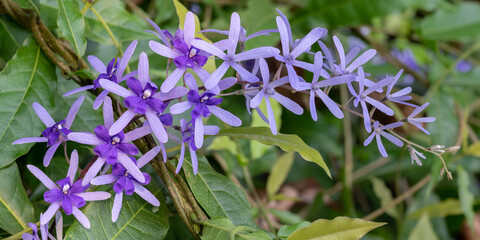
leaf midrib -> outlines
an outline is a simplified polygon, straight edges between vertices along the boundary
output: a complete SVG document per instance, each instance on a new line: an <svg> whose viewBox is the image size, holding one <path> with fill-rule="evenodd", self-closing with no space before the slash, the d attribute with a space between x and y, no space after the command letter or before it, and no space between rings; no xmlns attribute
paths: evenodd
<svg viewBox="0 0 480 240"><path fill-rule="evenodd" d="M27 227L26 223L20 218L15 213L12 208L9 207L9 205L7 205L5 201L0 194L0 203L4 205L6 209L10 212L21 226L24 229L28 228ZM17 191L17 187L15 187L15 192ZM15 195L14 193L13 196Z"/></svg>
<svg viewBox="0 0 480 240"><path fill-rule="evenodd" d="M72 36L72 40L74 41L74 45L76 50L77 55L79 56L81 55L80 52L77 41L76 42L76 37L71 26L70 19L68 17L68 13L67 15L65 7L63 1L64 0L58 0L60 1L56 1L61 5L62 11L66 20L69 29Z"/></svg>

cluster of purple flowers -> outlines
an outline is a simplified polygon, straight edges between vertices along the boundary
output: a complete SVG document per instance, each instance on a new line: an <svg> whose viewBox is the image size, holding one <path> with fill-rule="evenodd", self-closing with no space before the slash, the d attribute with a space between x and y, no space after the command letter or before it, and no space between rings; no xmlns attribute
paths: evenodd
<svg viewBox="0 0 480 240"><path fill-rule="evenodd" d="M315 28L302 38L294 40L286 17L280 11L276 20L278 30L266 30L247 36L237 13L232 13L229 31L211 30L206 31L228 35L227 39L212 43L195 37L195 22L193 13L187 13L184 26L173 35L151 22L161 42L150 40L149 45L152 51L173 61L176 68L159 86L150 79L148 58L145 52L139 54L138 70L124 74L127 65L137 46L137 41L131 42L122 58L113 58L106 66L95 56L88 56L89 63L99 74L91 85L71 90L66 96L86 90L102 88L102 92L92 105L96 109L103 104L104 125L98 125L92 132L75 132L70 129L84 97L77 99L64 120L55 122L40 104L33 103L34 110L47 127L42 133L42 137L23 138L12 143L46 142L49 148L44 158L44 165L48 166L56 149L67 140L94 146L95 161L79 180L74 181L77 172L78 154L73 150L67 177L54 183L37 167L29 165L28 169L49 189L44 195L45 201L52 204L40 219L41 226L46 226L60 208L68 215L73 214L84 227L89 228L89 221L79 209L88 201L104 200L111 196L106 192L86 192L90 185L112 185L115 196L112 212L112 222L117 220L121 209L123 194L131 195L135 193L154 206L159 206L159 201L143 186L150 182L150 175L139 170L162 151L163 161L167 161L164 143L172 139L181 145L176 172L180 171L185 155L185 144L188 148L194 174L198 173L196 151L203 146L204 135L216 135L220 131L218 126L204 125L204 120L212 115L231 126L240 126L243 122L232 113L221 108L222 92L237 84L241 86L247 101L247 110L251 113L250 108L256 109L264 121L269 123L272 133L276 135L278 131L270 101L275 100L291 112L301 116L304 110L299 104L280 93L279 88L290 89L309 94L310 111L313 121L317 120L316 96L323 102L332 114L339 119L343 118L342 106L327 96L333 86L346 84L352 96L354 106L360 108L366 131L372 134L365 140L364 145L368 145L375 137L380 153L386 157L387 153L381 141L382 136L398 146L403 146L403 142L388 132L406 122L429 134L422 124L434 121L433 117L415 117L428 106L428 103L419 107L409 102L412 88L408 87L395 91L395 84L403 72L376 82L369 79L362 66L375 56L376 51L372 49L365 51L359 57L360 48L353 48L346 55L342 42L334 35L335 55L321 40L328 32L323 28ZM411 115L399 122L383 125L371 118L376 109L388 115L394 115L393 110L386 105L386 101L416 107ZM269 46L244 50L245 42L254 37L276 33L280 36L281 50ZM156 138L158 146L136 159L139 151L131 142L150 134ZM126 111L115 121L110 93L122 98ZM271 75L267 60L279 62L287 71L287 76ZM203 67L214 58L222 63L210 74ZM295 67L314 73L310 82L298 76ZM421 164L418 158L424 156L409 145L409 151L417 163ZM175 126L172 115L181 114L190 110L189 118L184 116ZM125 133L125 128L141 119L145 120L138 127ZM314 64L299 60L302 55L314 55ZM224 77L230 67L236 71L238 78ZM266 104L266 117L258 108L263 100ZM373 96L374 92L382 93L385 87L386 93L383 99ZM254 62L253 71L246 67L246 61ZM317 43L321 51L311 52ZM176 130L181 139L174 136ZM121 84L125 80L127 88ZM179 100L170 106L170 102Z"/></svg>

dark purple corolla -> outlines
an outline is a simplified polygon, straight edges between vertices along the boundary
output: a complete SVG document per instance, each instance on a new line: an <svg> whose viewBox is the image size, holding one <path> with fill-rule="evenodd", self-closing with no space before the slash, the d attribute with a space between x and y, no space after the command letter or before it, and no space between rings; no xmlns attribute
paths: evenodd
<svg viewBox="0 0 480 240"><path fill-rule="evenodd" d="M130 78L127 81L127 85L131 91L130 91L119 85L110 81L102 79L100 82L101 86L107 90L125 98L125 104L129 109L123 113L121 117L109 128L109 134L114 135L123 130L130 122L134 118L135 114L145 114L145 116L153 133L161 143L167 142L168 138L166 130L164 126L156 114L163 113L165 106L163 101L181 97L187 93L187 89L182 87L173 88L169 93L159 93L155 84L150 81L149 72L149 64L147 55L143 52L140 55L138 67L138 79Z"/></svg>
<svg viewBox="0 0 480 240"><path fill-rule="evenodd" d="M241 120L231 113L221 108L216 106L222 102L222 99L216 97L219 91L222 91L232 86L236 82L235 78L228 78L223 80L218 83L218 89L214 86L218 91L208 90L200 94L196 81L191 74L187 73L185 76L185 81L190 90L187 95L188 101L181 102L173 105L170 109L171 114L180 114L188 110L193 107L191 114L192 119L195 123L195 143L198 148L202 147L204 135L203 120L204 117L208 117L212 114L214 115L224 122L232 126L241 126Z"/></svg>
<svg viewBox="0 0 480 240"><path fill-rule="evenodd" d="M47 147L49 147L43 159L44 166L48 166L54 154L59 146L63 143L69 140L67 136L71 131L70 129L77 113L80 107L84 100L84 96L81 96L73 103L65 119L58 122L55 122L48 112L47 112L43 106L36 102L33 103L32 106L37 115L47 127L42 133L43 137L31 137L18 139L13 142L12 145L36 142L47 142Z"/></svg>
<svg viewBox="0 0 480 240"><path fill-rule="evenodd" d="M375 121L373 125L374 130L370 136L364 141L364 146L367 146L372 141L374 137L376 138L377 146L380 152L383 157L388 157L388 155L383 144L381 140L381 136L385 137L386 138L391 142L396 145L396 146L401 147L403 146L403 142L394 136L384 131L384 130L396 128L402 126L403 124L402 122L398 122L382 126L380 126L379 122Z"/></svg>
<svg viewBox="0 0 480 240"><path fill-rule="evenodd" d="M105 100L103 109L104 119L104 126L100 125L95 128L94 133L82 132L73 132L68 135L70 140L84 144L95 145L94 152L99 158L94 162L85 175L82 184L86 185L97 175L101 168L106 163L111 164L120 163L140 181L144 182L144 177L136 166L136 165L131 162L128 155L135 155L139 152L135 145L128 143L151 133L150 127L146 126L135 129L125 134L121 131L110 136L108 129L113 125L113 112L111 100L108 96Z"/></svg>
<svg viewBox="0 0 480 240"><path fill-rule="evenodd" d="M240 62L253 59L266 58L272 57L280 52L278 49L271 47L260 47L236 54L237 45L239 40L240 32L241 28L240 23L240 17L235 11L231 16L230 29L228 39L231 45L227 49L227 54L225 54L223 50L213 44L197 39L192 40L192 45L211 54L216 56L224 61L210 76L205 82L205 89L214 89L230 67L235 69L243 80L250 82L257 82L259 79L254 75L238 63Z"/></svg>
<svg viewBox="0 0 480 240"><path fill-rule="evenodd" d="M92 67L99 73L99 76L94 80L93 85L89 85L72 90L64 94L63 96L67 96L83 91L91 89L95 89L100 87L99 83L100 79L104 79L115 83L119 83L127 79L136 75L137 73L136 71L129 73L124 76L124 72L133 53L136 47L138 41L135 40L127 47L124 53L122 58L115 59L114 57L106 67L101 60L96 57L92 55L88 56L87 58ZM93 104L93 108L96 109L102 104L109 91L105 90L98 95Z"/></svg>
<svg viewBox="0 0 480 240"><path fill-rule="evenodd" d="M78 154L75 149L72 153L70 160L70 165L65 179L59 180L56 184L38 168L32 165L27 165L27 167L33 175L35 175L49 190L44 193L44 200L52 204L49 207L40 218L40 224L43 225L47 224L61 206L67 215L73 214L80 223L86 228L90 228L90 224L88 218L78 209L85 205L85 201L95 201L108 199L111 196L110 193L100 191L94 192L85 192L89 185L82 186L81 181L82 180L74 181L78 166Z"/></svg>
<svg viewBox="0 0 480 240"><path fill-rule="evenodd" d="M260 59L260 70L263 81L263 85L261 89L257 94L250 102L250 108L256 108L259 106L263 99L265 99L267 111L268 120L272 133L276 135L277 133L277 128L274 115L272 108L270 104L270 98L273 98L286 108L296 114L300 116L303 112L303 110L300 105L299 105L292 100L280 94L273 89L277 87L285 84L289 81L288 77L284 77L277 80L271 83L269 83L270 76L268 66L264 59Z"/></svg>
<svg viewBox="0 0 480 240"><path fill-rule="evenodd" d="M95 178L91 181L91 185L102 185L115 183L114 184L113 188L116 193L112 210L112 221L116 222L122 207L123 193L127 195L132 195L134 192L151 204L158 207L160 204L159 200L150 192L142 186L148 184L152 178L146 173L141 173L144 175L145 181L141 182L135 178L121 165L117 163L113 165L111 174L102 175ZM157 146L144 155L137 161L132 156L130 159L139 169L146 165L150 161L159 153L161 148Z"/></svg>

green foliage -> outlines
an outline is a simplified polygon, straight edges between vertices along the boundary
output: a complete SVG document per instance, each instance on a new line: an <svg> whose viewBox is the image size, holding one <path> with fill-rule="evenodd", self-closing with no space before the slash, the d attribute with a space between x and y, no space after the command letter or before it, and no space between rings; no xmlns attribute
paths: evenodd
<svg viewBox="0 0 480 240"><path fill-rule="evenodd" d="M256 226L251 214L252 210L250 205L246 198L245 193L240 187L236 185L227 177L218 173L212 169L205 157L198 157L198 172L195 176L193 173L192 166L190 161L185 161L183 164L183 168L189 185L195 197L199 203L211 218L220 217L227 217L234 225L242 225L252 227Z"/></svg>
<svg viewBox="0 0 480 240"><path fill-rule="evenodd" d="M385 182L380 179L373 177L370 180L372 184L373 188L373 190L377 196L380 200L381 204L382 207L386 207L393 199L392 194L390 190L386 185ZM392 208L388 208L387 213L393 217L398 219L400 216L399 210L395 207L390 207Z"/></svg>
<svg viewBox="0 0 480 240"><path fill-rule="evenodd" d="M201 239L204 240L223 240L227 239L234 240L267 240L272 238L265 232L253 229L251 227L241 226L235 226L229 219L225 218L214 218L200 223L205 226Z"/></svg>
<svg viewBox="0 0 480 240"><path fill-rule="evenodd" d="M11 234L13 234L29 228L28 223L34 221L34 211L33 206L27 196L21 180L19 171L16 163L12 163L12 164L0 170L0 192L0 215L2 216L0 219L0 228Z"/></svg>
<svg viewBox="0 0 480 240"><path fill-rule="evenodd" d="M420 218L423 214L427 214L428 216L432 218L439 217L444 217L454 215L462 214L462 209L460 203L460 201L456 199L448 199L446 200L438 203L430 204L425 207L419 209L412 213L406 217L412 219L416 219Z"/></svg>
<svg viewBox="0 0 480 240"><path fill-rule="evenodd" d="M224 129L220 131L219 136L227 136L244 139L254 140L267 145L275 145L279 147L283 150L287 152L294 151L299 153L305 160L316 163L323 168L329 177L331 177L331 174L322 157L318 151L310 147L303 142L303 140L296 135L290 134L281 134L273 135L270 129L265 127L241 127L237 128Z"/></svg>
<svg viewBox="0 0 480 240"><path fill-rule="evenodd" d="M294 232L299 229L308 227L312 223L305 221L303 221L296 224L290 225L285 225L281 227L278 231L277 236L280 237L286 238L292 234Z"/></svg>
<svg viewBox="0 0 480 240"><path fill-rule="evenodd" d="M368 232L374 229L384 225L386 223L378 223L364 220L360 219L354 219L346 217L338 217L332 220L326 220L322 219L314 221L310 226L303 228L299 229L292 234L290 236L287 240L333 240L337 239L350 240L360 239L362 237Z"/></svg>
<svg viewBox="0 0 480 240"><path fill-rule="evenodd" d="M85 30L85 25L84 18L82 14L79 9L78 1L72 0L56 0L59 8L57 22L61 35L69 41L73 48L76 54L80 57L84 55L86 47Z"/></svg>
<svg viewBox="0 0 480 240"><path fill-rule="evenodd" d="M440 90L438 93L434 94L430 100L430 105L426 110L429 116L436 116L436 121L427 125L428 129L431 133L434 140L435 138L435 144L441 144L447 146L452 146L455 142L455 138L451 136L456 136L458 132L458 120L455 114L455 109L453 99L445 96L449 95Z"/></svg>
<svg viewBox="0 0 480 240"><path fill-rule="evenodd" d="M432 240L438 240L438 237L437 237L433 228L430 222L428 214L424 213L421 217L417 223L417 224L411 233L408 239L409 240L427 239Z"/></svg>
<svg viewBox="0 0 480 240"><path fill-rule="evenodd" d="M2 107L0 118L0 157L0 169L12 163L18 157L26 153L34 144L11 145L13 141L20 138L39 136L41 132L45 127L41 120L39 119L31 107L33 102L37 102L44 106L47 110L52 108L53 96L51 88L55 81L55 74L54 67L43 54L40 49L32 39L28 39L15 55L8 63L4 70L0 74L0 103Z"/></svg>
<svg viewBox="0 0 480 240"><path fill-rule="evenodd" d="M293 152L290 152L283 154L277 161L274 165L268 178L267 181L266 189L269 196L272 197L280 188L283 184L289 172L291 167L294 160L294 154Z"/></svg>
<svg viewBox="0 0 480 240"><path fill-rule="evenodd" d="M22 44L25 38L29 35L28 31L27 31L7 17L0 16L0 42L3 44L0 44L0 69L2 69L4 64L13 57L16 51Z"/></svg>
<svg viewBox="0 0 480 240"><path fill-rule="evenodd" d="M475 213L473 209L474 200L475 200L474 196L470 190L469 187L470 183L470 179L468 173L463 167L459 166L457 169L458 176L457 180L458 188L458 193L462 211L465 216L468 223L472 228L475 215Z"/></svg>
<svg viewBox="0 0 480 240"><path fill-rule="evenodd" d="M161 201L160 207L154 207L134 193L131 197L124 194L123 205L117 221L114 224L111 219L111 211L114 199L114 191L111 198L105 201L91 202L81 209L90 221L91 229L86 229L77 221L69 228L65 235L65 239L129 239L133 238L138 239L163 239L166 235L169 228L169 223L168 219L170 214L168 209L164 201L164 198L159 187L155 187L155 190L151 192Z"/></svg>

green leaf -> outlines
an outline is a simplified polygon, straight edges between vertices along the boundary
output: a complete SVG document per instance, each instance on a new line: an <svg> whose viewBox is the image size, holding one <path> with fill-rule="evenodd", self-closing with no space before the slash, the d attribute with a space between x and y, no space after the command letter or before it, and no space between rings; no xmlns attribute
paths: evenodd
<svg viewBox="0 0 480 240"><path fill-rule="evenodd" d="M392 202L393 199L392 194L389 188L388 188L383 180L373 177L370 180L373 186L373 190L376 196L380 199L381 205L383 207L387 206L388 204ZM395 206L396 207L392 207L387 210L387 214L397 219L400 217L400 214L397 207Z"/></svg>
<svg viewBox="0 0 480 240"><path fill-rule="evenodd" d="M424 213L421 217L413 230L410 235L408 239L409 240L427 239L430 240L438 240L438 238L435 233L435 230L433 229L431 224L429 218L428 214Z"/></svg>
<svg viewBox="0 0 480 240"><path fill-rule="evenodd" d="M30 202L24 189L18 168L16 163L11 164L11 165L0 170L0 182L2 183L0 186L0 228L11 234L14 234L30 227L27 224L34 221L34 211L32 203Z"/></svg>
<svg viewBox="0 0 480 240"><path fill-rule="evenodd" d="M70 42L76 54L80 57L84 55L86 47L85 30L85 23L84 18L79 9L78 1L74 0L57 0L59 10L57 20L57 24L61 34L64 37Z"/></svg>
<svg viewBox="0 0 480 240"><path fill-rule="evenodd" d="M219 150L226 150L230 152L231 154L235 155L239 154L237 148L238 147L236 143L228 137L224 136L222 137L216 137L206 150L214 150L218 151Z"/></svg>
<svg viewBox="0 0 480 240"><path fill-rule="evenodd" d="M280 220L280 222L287 224L295 224L303 221L303 219L301 217L296 214L289 211L284 211L276 209L270 209L269 212Z"/></svg>
<svg viewBox="0 0 480 240"><path fill-rule="evenodd" d="M16 3L19 4L20 7L28 9L34 9L38 14L39 12L39 11L37 7L39 5L39 1L37 0L15 0Z"/></svg>
<svg viewBox="0 0 480 240"><path fill-rule="evenodd" d="M457 169L458 176L457 179L459 199L461 204L461 208L463 213L465 216L467 221L471 228L472 226L473 228L473 223L475 215L474 208L473 210L474 200L474 196L472 192L471 192L469 188L470 180L468 173L462 166L458 166Z"/></svg>
<svg viewBox="0 0 480 240"><path fill-rule="evenodd" d="M153 194L159 199L161 203L159 208L154 207L140 197L136 194L130 196L124 195L123 203L121 212L117 221L114 224L111 219L111 211L114 199L114 195L109 199L104 201L92 202L85 207L81 209L90 221L91 229L86 229L77 221L69 228L65 235L65 239L133 239L163 239L166 235L169 227L169 223L168 219L170 214L161 193L161 189L157 187Z"/></svg>
<svg viewBox="0 0 480 240"><path fill-rule="evenodd" d="M431 139L435 139L435 144L439 144L447 146L451 146L455 144L455 138L451 136L457 136L458 128L458 119L456 116L453 100L446 92L440 89L430 100L430 104L426 110L429 117L435 117L436 121L427 124L427 128L431 133Z"/></svg>
<svg viewBox="0 0 480 240"><path fill-rule="evenodd" d="M421 217L424 213L428 214L429 217L433 218L450 216L451 215L457 215L462 214L462 210L460 205L460 201L456 199L447 199L443 201L442 202L430 204L424 207L419 209L412 213L407 216L407 218L412 219L416 219Z"/></svg>
<svg viewBox="0 0 480 240"><path fill-rule="evenodd" d="M322 219L314 221L311 225L305 228L300 229L294 232L287 240L334 240L338 239L347 240L353 240L362 238L365 234L373 229L377 228L386 224L387 223L378 223L364 220L360 219L354 219L346 217L337 217L332 220L326 220Z"/></svg>
<svg viewBox="0 0 480 240"><path fill-rule="evenodd" d="M294 154L293 152L289 152L284 154L276 161L268 178L267 181L266 189L269 197L273 196L280 188L283 183L288 175L289 172L294 160Z"/></svg>
<svg viewBox="0 0 480 240"><path fill-rule="evenodd" d="M205 226L203 233L201 237L202 240L248 240L268 240L272 238L265 232L254 229L244 226L235 226L229 219L225 218L214 218L200 223Z"/></svg>
<svg viewBox="0 0 480 240"><path fill-rule="evenodd" d="M11 145L14 140L25 137L32 137L39 136L41 132L45 127L32 108L32 102L38 102L47 109L51 109L53 101L53 94L51 90L55 80L55 68L43 54L32 38L29 38L8 63L4 70L0 74L0 105L2 106L0 112L0 147L0 169L12 163L18 157L28 152L28 151L34 144L27 144Z"/></svg>
<svg viewBox="0 0 480 240"><path fill-rule="evenodd" d="M186 14L190 11L177 0L173 0L174 5L177 13L177 15L179 18L179 28L183 30ZM195 33L196 31L195 37L201 39L210 43L213 43L201 33L199 33L201 30L200 26L200 22L197 15L195 14L194 13L195 25ZM203 68L209 73L213 73L216 69L215 61L213 57L209 57L209 58Z"/></svg>
<svg viewBox="0 0 480 240"><path fill-rule="evenodd" d="M93 74L89 69L81 69L77 71L73 73L72 72L72 76L78 76L84 78L90 79L91 80L95 80L96 78Z"/></svg>
<svg viewBox="0 0 480 240"><path fill-rule="evenodd" d="M426 39L447 41L464 40L472 40L476 39L480 36L480 32L478 30L480 27L480 5L475 2L462 2L451 8L442 9L427 17L420 23L421 36Z"/></svg>
<svg viewBox="0 0 480 240"><path fill-rule="evenodd" d="M226 217L232 221L236 225L243 225L252 227L256 226L251 215L252 210L244 191L236 185L227 177L218 173L212 169L205 157L199 155L198 162L198 171L196 175L193 174L192 166L190 161L184 161L183 169L184 169L187 181L195 197L199 203L211 218L220 217Z"/></svg>
<svg viewBox="0 0 480 240"><path fill-rule="evenodd" d="M29 34L26 30L19 25L12 21L9 17L1 16L0 19L0 42L3 44L0 44L0 67L13 57L16 51L22 44L22 43ZM2 59L5 63L1 63Z"/></svg>
<svg viewBox="0 0 480 240"><path fill-rule="evenodd" d="M278 231L277 236L285 238L289 236L294 232L299 229L308 227L312 223L305 221L303 221L296 224L290 225L285 225L281 227Z"/></svg>
<svg viewBox="0 0 480 240"><path fill-rule="evenodd" d="M331 178L331 174L327 166L319 152L305 144L301 138L296 135L292 134L283 134L279 133L276 135L272 134L269 128L263 127L239 127L237 128L233 128L221 130L217 136L227 136L239 138L244 139L254 140L262 143L268 145L275 145L279 147L283 150L287 152L293 151L297 152L307 161L313 162L317 164L324 169L328 176Z"/></svg>

